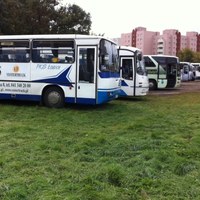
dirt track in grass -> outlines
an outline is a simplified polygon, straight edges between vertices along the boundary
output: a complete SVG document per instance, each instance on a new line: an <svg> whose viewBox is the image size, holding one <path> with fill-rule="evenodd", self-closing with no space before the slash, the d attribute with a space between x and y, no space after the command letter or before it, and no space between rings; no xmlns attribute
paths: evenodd
<svg viewBox="0 0 200 200"><path fill-rule="evenodd" d="M149 95L167 95L178 94L190 92L192 93L195 92L200 92L200 80L196 80L194 81L182 82L180 87L179 88L169 89L158 89L154 91L149 91Z"/></svg>

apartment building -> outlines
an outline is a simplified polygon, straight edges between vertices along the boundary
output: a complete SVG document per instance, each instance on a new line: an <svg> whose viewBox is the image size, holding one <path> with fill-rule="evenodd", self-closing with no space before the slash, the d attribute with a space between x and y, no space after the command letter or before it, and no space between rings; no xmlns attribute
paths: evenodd
<svg viewBox="0 0 200 200"><path fill-rule="evenodd" d="M178 30L174 29L168 29L164 30L161 35L159 32L148 31L145 27L138 27L134 29L133 29L131 33L123 33L121 34L121 38L115 39L114 39L119 45L132 46L142 49L143 53L146 54L157 54L176 55L181 50L185 48L189 48L193 51L200 52L200 35L196 32L187 32L185 36L181 34Z"/></svg>

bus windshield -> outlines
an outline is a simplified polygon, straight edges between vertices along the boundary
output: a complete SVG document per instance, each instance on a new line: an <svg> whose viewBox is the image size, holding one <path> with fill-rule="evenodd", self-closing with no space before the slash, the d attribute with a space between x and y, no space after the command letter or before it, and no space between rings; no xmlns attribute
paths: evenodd
<svg viewBox="0 0 200 200"><path fill-rule="evenodd" d="M172 73L176 72L176 69L178 64L178 60L176 58L170 57L166 57L152 56L153 59L156 60L159 65L163 67L162 68L165 72L169 72Z"/></svg>
<svg viewBox="0 0 200 200"><path fill-rule="evenodd" d="M116 45L112 43L109 41L102 39L100 43L100 71L115 72L119 72L119 69L118 54Z"/></svg>

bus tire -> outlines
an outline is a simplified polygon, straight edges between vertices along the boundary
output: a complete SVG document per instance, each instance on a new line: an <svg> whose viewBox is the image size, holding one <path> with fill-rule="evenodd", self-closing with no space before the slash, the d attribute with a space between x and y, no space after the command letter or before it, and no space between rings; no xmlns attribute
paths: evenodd
<svg viewBox="0 0 200 200"><path fill-rule="evenodd" d="M48 88L47 88L44 93L43 101L45 106L52 108L60 108L64 107L64 95L63 91L59 87L53 86Z"/></svg>
<svg viewBox="0 0 200 200"><path fill-rule="evenodd" d="M149 82L149 90L156 90L157 89L157 85L155 80L150 79Z"/></svg>

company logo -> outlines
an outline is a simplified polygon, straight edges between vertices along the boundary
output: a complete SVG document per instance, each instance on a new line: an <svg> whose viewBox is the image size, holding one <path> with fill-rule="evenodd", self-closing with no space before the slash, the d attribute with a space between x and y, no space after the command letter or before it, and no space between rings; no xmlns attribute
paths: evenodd
<svg viewBox="0 0 200 200"><path fill-rule="evenodd" d="M19 73L20 69L21 68L17 65L13 66L12 72L13 71L12 73L7 73L5 74L9 77L26 77L26 74L24 73Z"/></svg>
<svg viewBox="0 0 200 200"><path fill-rule="evenodd" d="M15 72L15 73L19 72L19 66L17 65L16 64L13 68L13 72Z"/></svg>

